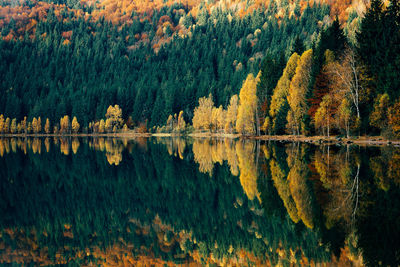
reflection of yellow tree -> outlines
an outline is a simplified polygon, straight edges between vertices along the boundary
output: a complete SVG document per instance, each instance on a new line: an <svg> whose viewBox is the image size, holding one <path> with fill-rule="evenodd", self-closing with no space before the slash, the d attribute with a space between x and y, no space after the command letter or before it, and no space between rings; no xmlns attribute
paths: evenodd
<svg viewBox="0 0 400 267"><path fill-rule="evenodd" d="M214 163L218 163L221 165L222 165L225 158L225 147L222 141L215 141L217 142L213 142L211 148L211 156L212 160Z"/></svg>
<svg viewBox="0 0 400 267"><path fill-rule="evenodd" d="M279 195L280 196L289 215L293 222L297 223L300 220L296 206L292 198L289 187L288 181L286 180L287 176L287 173L280 167L278 163L275 159L271 159L270 163L270 167L272 179Z"/></svg>
<svg viewBox="0 0 400 267"><path fill-rule="evenodd" d="M111 139L107 139L105 142L106 157L109 164L112 165L114 165L113 164L117 166L122 161L122 157L123 145L120 143L115 139L109 140Z"/></svg>
<svg viewBox="0 0 400 267"><path fill-rule="evenodd" d="M193 150L194 157L194 161L198 164L199 164L199 171L203 173L209 173L210 177L212 174L214 166L211 155L212 155L211 151L211 147L210 140L196 139L193 144L192 150Z"/></svg>
<svg viewBox="0 0 400 267"><path fill-rule="evenodd" d="M398 148L394 148L388 162L389 166L388 171L388 177L392 179L396 185L400 185L400 149Z"/></svg>
<svg viewBox="0 0 400 267"><path fill-rule="evenodd" d="M307 164L304 161L304 156L303 150L297 147L293 147L293 148L288 154L288 161L290 169L288 176L289 186L292 197L296 205L299 217L301 218L304 224L308 227L312 229L314 225L313 219L312 200L307 184L308 173L309 171Z"/></svg>
<svg viewBox="0 0 400 267"><path fill-rule="evenodd" d="M393 180L394 184L400 185L400 148L393 148L387 147L389 148L382 148L382 155L373 157L371 157L370 162L370 167L373 173L376 182L380 188L386 191L390 188L390 180Z"/></svg>
<svg viewBox="0 0 400 267"><path fill-rule="evenodd" d="M321 147L323 148L316 151L314 164L320 179L324 188L328 190L323 206L323 210L326 220L326 227L329 228L341 221L349 225L350 222L358 201L358 193L357 189L358 185L358 173L360 164L358 159L353 154L351 160L348 149L345 153L333 153L329 151L329 147ZM358 165L358 169L354 177L354 170Z"/></svg>
<svg viewBox="0 0 400 267"><path fill-rule="evenodd" d="M41 139L37 138L34 138L32 144L32 150L34 154L39 153L37 154L41 154Z"/></svg>
<svg viewBox="0 0 400 267"><path fill-rule="evenodd" d="M3 157L4 155L5 148L5 144L3 143L5 143L4 139L0 139L0 156Z"/></svg>
<svg viewBox="0 0 400 267"><path fill-rule="evenodd" d="M234 143L231 139L219 140L200 139L196 139L193 144L193 150L194 158L195 162L199 164L199 171L205 173L209 173L210 177L212 175L214 164L219 163L221 166L225 160L230 167L231 174L235 176L239 174L237 153Z"/></svg>
<svg viewBox="0 0 400 267"><path fill-rule="evenodd" d="M239 164L240 174L240 181L244 191L249 199L252 200L257 197L261 203L260 193L257 188L257 170L254 158L255 142L236 142L236 150Z"/></svg>
<svg viewBox="0 0 400 267"><path fill-rule="evenodd" d="M170 155L178 156L180 159L184 159L184 152L186 148L186 140L182 138L177 137L171 138L162 138L160 137L155 139L158 144L162 144L166 146L169 154Z"/></svg>
<svg viewBox="0 0 400 267"><path fill-rule="evenodd" d="M47 136L47 139L46 137L44 143L47 154L50 150L50 140Z"/></svg>
<svg viewBox="0 0 400 267"><path fill-rule="evenodd" d="M11 149L13 153L16 153L17 149L17 140L15 138L11 138L10 143L11 141Z"/></svg>
<svg viewBox="0 0 400 267"><path fill-rule="evenodd" d="M72 141L71 146L73 154L76 154L80 145L80 143L78 139L79 138L74 138Z"/></svg>
<svg viewBox="0 0 400 267"><path fill-rule="evenodd" d="M224 143L225 143L225 151L226 159L230 168L232 175L236 176L239 174L238 165L238 160L234 144L231 139L226 139Z"/></svg>
<svg viewBox="0 0 400 267"><path fill-rule="evenodd" d="M60 149L61 153L65 155L69 155L69 144L68 140L67 140L63 138L61 139L60 140Z"/></svg>

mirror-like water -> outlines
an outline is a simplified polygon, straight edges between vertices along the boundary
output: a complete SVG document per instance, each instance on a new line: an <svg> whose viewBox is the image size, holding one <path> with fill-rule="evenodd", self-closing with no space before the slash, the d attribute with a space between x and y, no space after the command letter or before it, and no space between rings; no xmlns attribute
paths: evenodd
<svg viewBox="0 0 400 267"><path fill-rule="evenodd" d="M400 261L400 147L316 146L307 144L203 139L188 140L167 138L136 139L132 140L94 138L74 139L0 139L0 263L15 263L25 265L143 265L185 264L198 265L206 264L252 266L280 264L284 266L326 264L331 266L398 265Z"/></svg>

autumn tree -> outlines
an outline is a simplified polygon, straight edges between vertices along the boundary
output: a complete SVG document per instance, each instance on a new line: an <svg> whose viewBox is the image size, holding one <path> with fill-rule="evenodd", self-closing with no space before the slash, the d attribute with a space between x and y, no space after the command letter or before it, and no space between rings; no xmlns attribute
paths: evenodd
<svg viewBox="0 0 400 267"><path fill-rule="evenodd" d="M225 120L225 124L224 129L225 127L225 133L232 133L235 128L236 124L237 115L238 107L238 97L235 93L230 99L230 100L229 104L227 108Z"/></svg>
<svg viewBox="0 0 400 267"><path fill-rule="evenodd" d="M30 122L28 122L26 129L26 133L28 134L32 133L32 123Z"/></svg>
<svg viewBox="0 0 400 267"><path fill-rule="evenodd" d="M25 115L24 118L21 122L21 128L24 133L27 133L27 118Z"/></svg>
<svg viewBox="0 0 400 267"><path fill-rule="evenodd" d="M388 112L389 114L389 120L388 118L389 125L391 128L393 132L393 134L397 136L398 137L400 137L400 100L397 100L393 106L389 108Z"/></svg>
<svg viewBox="0 0 400 267"><path fill-rule="evenodd" d="M38 117L37 122L37 126L36 127L37 133L40 133L42 129L42 126L41 117Z"/></svg>
<svg viewBox="0 0 400 267"><path fill-rule="evenodd" d="M330 130L334 124L334 120L333 115L334 115L333 102L332 95L328 94L323 97L323 98L321 103L315 114L315 128L318 129L322 129L322 132L325 136L325 132L329 138L330 134Z"/></svg>
<svg viewBox="0 0 400 267"><path fill-rule="evenodd" d="M76 117L74 116L71 124L72 130L75 134L78 133L80 126L78 122Z"/></svg>
<svg viewBox="0 0 400 267"><path fill-rule="evenodd" d="M214 107L212 111L212 127L216 133L217 132L223 129L225 120L225 114L221 104L218 108L216 108Z"/></svg>
<svg viewBox="0 0 400 267"><path fill-rule="evenodd" d="M65 134L70 132L70 120L68 115L66 115L60 119L60 133Z"/></svg>
<svg viewBox="0 0 400 267"><path fill-rule="evenodd" d="M339 93L343 93L344 96L348 97L349 100L351 100L352 105L356 111L357 119L360 119L360 111L359 107L360 103L360 97L362 88L360 82L361 68L358 64L355 57L354 51L348 48L344 53L340 61L336 61L331 63L327 65L327 69L331 75L331 79L332 87Z"/></svg>
<svg viewBox="0 0 400 267"><path fill-rule="evenodd" d="M122 109L117 105L112 106L110 105L107 110L106 115L105 115L107 120L109 120L109 125L108 125L111 130L115 127L117 129L121 128L123 124L122 113Z"/></svg>
<svg viewBox="0 0 400 267"><path fill-rule="evenodd" d="M186 123L183 116L183 111L180 111L178 116L177 129L178 132L184 132L186 128Z"/></svg>
<svg viewBox="0 0 400 267"><path fill-rule="evenodd" d="M310 80L311 76L312 50L311 49L304 52L300 58L298 64L296 68L296 72L290 84L289 91L287 98L288 102L290 108L288 113L287 120L288 121L287 128L288 131L298 135L301 133L305 135L307 132L306 123L305 121L308 109L307 97L309 85Z"/></svg>
<svg viewBox="0 0 400 267"><path fill-rule="evenodd" d="M1 113L0 116L0 133L4 133L4 128L5 120L3 115Z"/></svg>
<svg viewBox="0 0 400 267"><path fill-rule="evenodd" d="M104 133L105 131L105 123L103 119L101 119L99 123L98 130L99 133Z"/></svg>
<svg viewBox="0 0 400 267"><path fill-rule="evenodd" d="M11 123L10 130L10 131L12 134L17 132L17 121L15 117L14 120L13 118Z"/></svg>
<svg viewBox="0 0 400 267"><path fill-rule="evenodd" d="M382 130L386 129L388 125L388 119L389 115L388 112L390 104L390 101L389 96L386 92L385 94L378 95L376 99L374 104L374 108L371 114L370 115L370 125Z"/></svg>
<svg viewBox="0 0 400 267"><path fill-rule="evenodd" d="M314 120L314 117L317 110L319 108L323 98L326 94L330 92L330 90L335 89L330 87L330 83L331 77L326 67L330 64L335 61L335 56L334 52L330 50L325 50L324 56L325 64L320 72L316 77L316 78L313 90L312 95L308 100L310 107L308 113L312 120Z"/></svg>
<svg viewBox="0 0 400 267"><path fill-rule="evenodd" d="M4 123L3 129L4 133L9 133L10 129L10 118L7 117Z"/></svg>
<svg viewBox="0 0 400 267"><path fill-rule="evenodd" d="M341 101L339 106L335 114L335 118L337 127L342 130L346 133L346 137L349 138L352 115L351 105L350 101L346 98L343 98Z"/></svg>
<svg viewBox="0 0 400 267"><path fill-rule="evenodd" d="M257 102L256 90L259 77L256 78L250 73L244 82L240 91L239 98L239 104L237 117L236 124L236 131L244 135L252 135L256 133L255 125Z"/></svg>
<svg viewBox="0 0 400 267"><path fill-rule="evenodd" d="M113 131L113 122L111 118L107 118L105 122L105 131L110 133L111 132Z"/></svg>
<svg viewBox="0 0 400 267"><path fill-rule="evenodd" d="M50 124L50 122L48 118L47 117L44 128L46 134L50 134L51 129Z"/></svg>
<svg viewBox="0 0 400 267"><path fill-rule="evenodd" d="M199 130L200 129L209 130L211 129L212 121L212 112L214 105L213 99L211 94L210 93L208 97L203 97L199 99L199 105L195 108L194 113L193 120L192 120L194 128Z"/></svg>
<svg viewBox="0 0 400 267"><path fill-rule="evenodd" d="M269 117L267 117L263 126L264 130L272 134L282 134L286 125L285 120L286 122L287 113L289 108L288 104L287 99L288 94L291 80L295 74L296 69L300 56L296 53L292 54L287 63L282 75L277 84L272 95L269 113Z"/></svg>
<svg viewBox="0 0 400 267"><path fill-rule="evenodd" d="M38 122L35 116L32 121L31 127L32 125L32 131L36 134L38 133L37 129L38 130L37 124L38 126Z"/></svg>

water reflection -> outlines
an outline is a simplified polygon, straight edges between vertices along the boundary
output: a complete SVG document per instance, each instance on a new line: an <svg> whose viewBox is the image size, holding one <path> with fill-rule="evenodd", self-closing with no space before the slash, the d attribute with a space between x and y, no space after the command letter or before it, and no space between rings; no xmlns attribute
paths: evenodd
<svg viewBox="0 0 400 267"><path fill-rule="evenodd" d="M106 138L38 138L30 139L12 138L0 140L0 192L2 199L0 206L0 263L19 263L41 265L75 263L79 265L128 265L199 264L214 263L220 265L311 265L326 263L335 266L389 265L397 266L400 261L400 224L398 220L400 208L400 149L393 147L372 148L353 146L318 146L296 143L267 143L248 140L216 139L197 139L187 140L172 138L137 139L133 140Z"/></svg>

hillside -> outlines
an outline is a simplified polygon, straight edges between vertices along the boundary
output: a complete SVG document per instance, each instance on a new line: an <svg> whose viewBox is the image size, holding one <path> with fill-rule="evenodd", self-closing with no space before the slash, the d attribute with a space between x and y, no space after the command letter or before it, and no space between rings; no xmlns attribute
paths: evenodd
<svg viewBox="0 0 400 267"><path fill-rule="evenodd" d="M357 47L359 40L356 33L369 4L362 1L211 1L148 1L55 1L43 2L25 1L17 3L3 0L0 4L0 25L2 41L0 41L0 78L2 82L0 89L0 115L21 122L26 115L28 123L39 117L49 119L51 125L60 129L59 120L66 115L78 118L83 132L93 131L93 125L100 122L110 105L118 104L122 111L122 116L128 128L143 124L148 128L165 124L169 115L183 111L184 120L191 123L198 99L211 94L216 107L227 108L232 95L237 94L249 73L255 75L266 66L267 59L276 62L275 78L269 81L269 88L258 89L257 95L269 98L258 101L259 108L264 105L262 115L266 114L272 93L290 56L295 52L301 53L310 48L320 51L313 54L313 68L307 98L313 107L305 112L314 115L326 91L313 88L315 82L322 82L317 79L325 63L324 55L325 49L342 49L346 46ZM333 32L334 27L343 32L347 44L341 48L334 47L334 38L341 35ZM335 51L336 60L341 57L341 51ZM374 103L370 102L367 113L371 112ZM361 124L365 127L369 122L367 117ZM339 18L337 25L333 27L335 18ZM389 1L384 7L391 7ZM264 117L259 122L264 123Z"/></svg>

